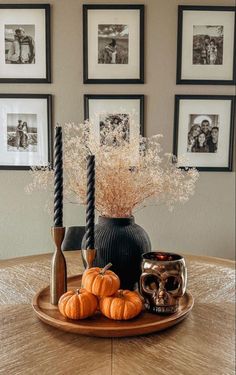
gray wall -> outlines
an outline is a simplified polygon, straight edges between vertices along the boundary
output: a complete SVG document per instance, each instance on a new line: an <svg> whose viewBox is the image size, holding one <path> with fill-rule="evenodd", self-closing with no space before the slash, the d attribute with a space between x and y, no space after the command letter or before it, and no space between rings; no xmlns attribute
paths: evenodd
<svg viewBox="0 0 236 375"><path fill-rule="evenodd" d="M114 3L142 3L146 4L145 35L145 67L146 83L142 85L82 85L82 3L90 2L79 0L47 0L52 6L52 62L53 84L1 84L0 93L52 93L54 97L54 122L82 121L83 117L83 94L88 93L141 93L146 95L146 136L161 132L164 136L164 145L166 150L172 150L174 94L219 94L232 95L236 89L232 86L194 86L175 85L176 65L177 4L216 5L235 5L234 0L183 0L142 0L114 1ZM136 214L136 221L148 231L153 244L153 249L159 249L229 258L234 257L234 198L235 173L224 173L202 172L195 196L186 205L177 207L173 213L169 213L165 207L152 207L146 208ZM25 171L0 171L0 259L53 251L50 235L52 219L45 210L46 194L41 192L30 195L25 195L24 188L30 181L29 173ZM77 206L65 205L65 225L84 225L84 209ZM1 3L36 3L40 1L2 0ZM90 3L108 3L108 1L94 0Z"/></svg>

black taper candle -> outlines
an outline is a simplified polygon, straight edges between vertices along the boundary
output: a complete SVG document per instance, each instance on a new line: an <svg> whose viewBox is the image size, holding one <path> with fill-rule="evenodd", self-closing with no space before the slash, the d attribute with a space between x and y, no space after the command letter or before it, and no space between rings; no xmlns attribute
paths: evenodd
<svg viewBox="0 0 236 375"><path fill-rule="evenodd" d="M87 159L87 197L86 218L86 249L94 249L94 236L95 214L95 156L93 155L89 155Z"/></svg>
<svg viewBox="0 0 236 375"><path fill-rule="evenodd" d="M63 227L63 161L62 138L62 127L60 126L56 126L55 130L54 153L54 226L57 227Z"/></svg>

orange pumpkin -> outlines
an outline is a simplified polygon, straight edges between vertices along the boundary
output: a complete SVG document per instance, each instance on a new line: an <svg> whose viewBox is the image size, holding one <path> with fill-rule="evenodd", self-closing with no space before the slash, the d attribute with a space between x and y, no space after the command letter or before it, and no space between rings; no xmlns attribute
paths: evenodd
<svg viewBox="0 0 236 375"><path fill-rule="evenodd" d="M116 320L126 320L131 319L136 316L141 312L142 308L142 301L137 292L135 292L128 290L119 290L118 292L111 296L101 298L99 304L101 312L108 318Z"/></svg>
<svg viewBox="0 0 236 375"><path fill-rule="evenodd" d="M85 289L81 288L75 291L71 290L63 294L60 298L58 303L58 307L60 312L63 316L68 318L77 320L78 319L84 319L94 314L98 306L98 301L96 297Z"/></svg>
<svg viewBox="0 0 236 375"><path fill-rule="evenodd" d="M82 277L82 286L91 293L97 296L109 296L115 293L119 289L120 285L120 279L115 273L107 269L112 266L111 262L102 269L98 267L93 267L85 271Z"/></svg>

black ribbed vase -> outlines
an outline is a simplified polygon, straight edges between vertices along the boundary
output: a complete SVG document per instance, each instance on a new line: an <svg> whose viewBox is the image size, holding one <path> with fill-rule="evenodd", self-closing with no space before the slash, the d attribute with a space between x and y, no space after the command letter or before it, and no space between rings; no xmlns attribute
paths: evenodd
<svg viewBox="0 0 236 375"><path fill-rule="evenodd" d="M128 289L132 290L136 288L141 272L141 255L142 253L151 251L151 243L147 234L143 228L136 224L135 225L134 217L126 218L116 218L98 217L98 223L95 227L95 247L97 251L96 257L94 262L94 266L103 267L110 262L112 263L111 269L120 277L122 289ZM82 248L85 248L85 236L82 242Z"/></svg>

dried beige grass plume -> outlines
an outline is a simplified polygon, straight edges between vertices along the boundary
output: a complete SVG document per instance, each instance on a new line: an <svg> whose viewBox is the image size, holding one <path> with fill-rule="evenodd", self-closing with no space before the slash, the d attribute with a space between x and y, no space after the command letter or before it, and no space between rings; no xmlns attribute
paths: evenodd
<svg viewBox="0 0 236 375"><path fill-rule="evenodd" d="M108 217L129 217L139 208L151 203L165 202L170 210L176 202L184 203L194 194L196 182L199 176L198 172L193 168L186 170L178 168L174 157L171 153L162 155L160 142L161 134L146 138L136 135L139 131L134 132L127 137L127 118L123 118L116 127L108 122L97 137L92 133L93 125L88 122L78 125L71 123L64 125L64 166L65 196L71 201L75 196L77 203L86 204L86 159L89 154L94 154L96 162L96 208L100 215ZM53 172L48 168L39 169L35 167L32 171L33 180L26 190L31 191L38 187L47 188L53 184ZM138 126L132 123L132 129L136 127Z"/></svg>

